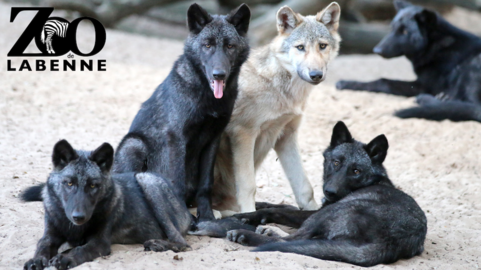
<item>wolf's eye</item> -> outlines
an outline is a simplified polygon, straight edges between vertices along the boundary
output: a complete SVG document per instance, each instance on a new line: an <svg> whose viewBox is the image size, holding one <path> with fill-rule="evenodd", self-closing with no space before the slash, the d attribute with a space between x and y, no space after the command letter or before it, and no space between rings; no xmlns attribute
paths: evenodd
<svg viewBox="0 0 481 270"><path fill-rule="evenodd" d="M210 48L212 46L210 44L206 44L205 46L206 48Z"/></svg>
<svg viewBox="0 0 481 270"><path fill-rule="evenodd" d="M359 175L361 173L360 170L356 169L354 169L353 172L357 175Z"/></svg>
<svg viewBox="0 0 481 270"><path fill-rule="evenodd" d="M338 161L334 161L334 165L337 166L341 165L340 164L340 162Z"/></svg>
<svg viewBox="0 0 481 270"><path fill-rule="evenodd" d="M230 49L234 47L232 44L228 44L227 47Z"/></svg>
<svg viewBox="0 0 481 270"><path fill-rule="evenodd" d="M96 187L96 185L95 184L91 184L90 186L92 189Z"/></svg>
<svg viewBox="0 0 481 270"><path fill-rule="evenodd" d="M68 182L67 184L68 186L72 186L74 184L72 182Z"/></svg>
<svg viewBox="0 0 481 270"><path fill-rule="evenodd" d="M300 51L304 51L304 47L305 49L304 45L299 45L295 47Z"/></svg>
<svg viewBox="0 0 481 270"><path fill-rule="evenodd" d="M329 45L327 44L320 44L320 49L322 50L327 49L325 48Z"/></svg>

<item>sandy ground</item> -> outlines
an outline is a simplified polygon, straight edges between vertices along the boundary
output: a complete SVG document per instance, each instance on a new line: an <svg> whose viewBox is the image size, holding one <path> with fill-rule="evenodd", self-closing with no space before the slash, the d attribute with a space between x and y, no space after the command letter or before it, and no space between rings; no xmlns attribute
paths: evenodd
<svg viewBox="0 0 481 270"><path fill-rule="evenodd" d="M0 3L0 53L1 57L0 86L0 268L6 269L19 268L33 256L37 242L43 233L43 208L41 203L21 203L17 195L28 186L45 181L51 167L50 157L53 146L58 139L67 139L77 148L92 150L106 141L116 146L126 132L141 103L149 97L157 85L165 78L177 56L182 53L182 43L148 38L109 30L105 49L94 58L107 59L107 72L6 72L6 54L30 20L28 14L21 14L15 23L8 23L9 8ZM376 56L349 56L336 59L330 68L327 81L315 88L311 95L299 139L305 168L319 202L322 196L322 151L328 145L333 125L339 120L344 120L357 140L367 142L383 132L389 140L390 148L385 165L394 183L415 198L428 217L428 232L423 255L409 260L402 260L394 264L377 266L373 269L477 269L480 265L481 246L480 175L479 163L481 150L480 138L481 124L473 122L456 123L445 121L439 123L422 120L401 120L392 116L392 111L413 105L413 99L377 94L336 91L333 85L340 78L366 80L376 79L381 76L402 79L415 78L406 59L386 61ZM194 251L177 254L180 260L176 260L173 252L156 253L144 252L141 245L114 245L111 255L82 265L77 269L194 269L345 269L358 268L348 264L329 262L292 254L270 253L251 253L248 248L220 239L187 236L187 240ZM271 153L257 175L258 184L257 199L275 203L294 203L293 195L275 154ZM81 46L89 46L92 36L83 39ZM13 59L12 63L18 67L22 59ZM88 31L88 27L81 27L79 31Z"/></svg>

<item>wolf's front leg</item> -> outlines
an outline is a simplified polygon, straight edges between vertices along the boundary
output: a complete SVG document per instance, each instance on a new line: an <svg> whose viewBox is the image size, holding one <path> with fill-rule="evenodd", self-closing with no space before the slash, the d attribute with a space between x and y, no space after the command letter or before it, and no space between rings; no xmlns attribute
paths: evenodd
<svg viewBox="0 0 481 270"><path fill-rule="evenodd" d="M50 259L58 253L58 249L65 240L64 240L57 236L52 228L52 226L48 224L48 218L46 213L46 222L45 226L46 226L44 235L39 241L37 245L37 249L35 253L35 256L24 264L24 270L40 270L46 268Z"/></svg>
<svg viewBox="0 0 481 270"><path fill-rule="evenodd" d="M375 92L390 94L401 96L412 97L422 93L425 91L422 87L419 82L415 81L410 82L406 81L402 81L385 79L380 79L375 81L370 82L348 81L342 80L336 83L336 88L339 90L347 89L351 90L355 90Z"/></svg>
<svg viewBox="0 0 481 270"><path fill-rule="evenodd" d="M256 210L255 205L256 181L255 180L254 151L256 135L241 127L239 127L233 132L235 132L231 137L230 135L233 158L233 169L236 188L236 196L237 202L240 207L240 212L252 212Z"/></svg>
<svg viewBox="0 0 481 270"><path fill-rule="evenodd" d="M212 188L214 181L214 169L216 156L220 141L220 135L211 141L203 150L201 154L199 167L200 171L200 179L196 195L197 207L197 212L198 220L201 221L214 220L215 218L212 209L212 203L211 198Z"/></svg>
<svg viewBox="0 0 481 270"><path fill-rule="evenodd" d="M149 240L144 243L144 251L150 251L159 252L171 250L175 252L181 252L185 251L192 250L192 248L184 242L185 243L180 243L172 242L160 239L151 239L153 240Z"/></svg>
<svg viewBox="0 0 481 270"><path fill-rule="evenodd" d="M313 190L303 168L301 157L299 153L297 142L297 131L301 121L301 116L298 116L284 127L283 134L277 141L274 148L279 158L280 162L293 190L297 203L300 209L309 210L317 210L319 207L314 198Z"/></svg>
<svg viewBox="0 0 481 270"><path fill-rule="evenodd" d="M247 230L239 229L241 230L232 230L227 232L227 239L233 242L234 242L247 246L257 246L269 243L284 241L280 238L276 237L272 237Z"/></svg>
<svg viewBox="0 0 481 270"><path fill-rule="evenodd" d="M85 245L76 247L64 254L58 254L52 258L49 262L49 266L55 267L59 270L67 269L72 268L86 262L92 261L96 258L103 256L109 255L111 251L110 230L110 226L105 226L109 228L105 228L99 233L90 237Z"/></svg>

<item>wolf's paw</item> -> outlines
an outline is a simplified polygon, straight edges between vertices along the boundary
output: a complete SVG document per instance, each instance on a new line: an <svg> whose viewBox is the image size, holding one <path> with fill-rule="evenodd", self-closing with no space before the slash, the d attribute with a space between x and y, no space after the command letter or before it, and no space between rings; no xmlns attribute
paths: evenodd
<svg viewBox="0 0 481 270"><path fill-rule="evenodd" d="M237 214L233 216L235 218L241 221L242 223L251 225L256 226L267 223L267 219L263 214L261 209L260 211L245 213Z"/></svg>
<svg viewBox="0 0 481 270"><path fill-rule="evenodd" d="M178 243L172 243L164 240L156 239L151 239L153 240L149 240L144 243L144 251L149 251L160 252L170 250L177 252L189 251L193 249L189 245Z"/></svg>
<svg viewBox="0 0 481 270"><path fill-rule="evenodd" d="M416 102L421 106L425 106L440 103L438 102L442 102L435 97L429 94L421 94L416 97Z"/></svg>
<svg viewBox="0 0 481 270"><path fill-rule="evenodd" d="M43 257L37 257L32 259L31 259L24 264L24 270L41 270L48 266L48 262L47 258Z"/></svg>
<svg viewBox="0 0 481 270"><path fill-rule="evenodd" d="M252 242L253 238L258 237L256 233L251 231L240 229L242 230L232 230L227 232L227 239L230 241L238 243L244 245L248 246L252 244Z"/></svg>
<svg viewBox="0 0 481 270"><path fill-rule="evenodd" d="M262 235L272 237L283 237L288 235L288 233L284 232L284 231L277 227L267 226L258 226L256 229L256 233Z"/></svg>
<svg viewBox="0 0 481 270"><path fill-rule="evenodd" d="M71 257L62 255L63 254L59 254L55 256L49 261L49 266L52 266L59 270L69 269L74 267L78 265L77 264Z"/></svg>

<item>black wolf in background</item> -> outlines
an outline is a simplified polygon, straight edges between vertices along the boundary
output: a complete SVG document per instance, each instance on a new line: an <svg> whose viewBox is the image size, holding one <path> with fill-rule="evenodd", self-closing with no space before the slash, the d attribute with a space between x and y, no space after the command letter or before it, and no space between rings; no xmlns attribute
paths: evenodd
<svg viewBox="0 0 481 270"><path fill-rule="evenodd" d="M228 239L248 246L260 246L253 251L277 251L301 254L327 260L340 261L362 266L392 263L400 259L413 257L422 253L427 229L427 221L425 215L413 198L393 186L382 164L387 154L388 142L384 135L378 136L367 145L353 139L344 123L338 122L334 128L330 145L324 153L324 181L323 190L325 198L322 208L317 211L306 211L270 208L248 213L239 214L232 216L252 225L271 223L277 223L299 228L297 232L285 237L263 235L264 231L232 230L227 233Z"/></svg>
<svg viewBox="0 0 481 270"><path fill-rule="evenodd" d="M110 144L105 143L92 152L74 150L67 141L63 140L55 145L52 157L54 168L45 184L29 188L22 195L23 201L36 201L43 200L45 209L45 228L43 237L39 240L34 258L25 263L24 269L40 270L48 266L54 266L58 269L67 269L92 260L111 253L111 244L144 244L145 250L160 251L168 250L183 251L189 247L183 238L191 224L192 218L182 199L177 197L172 191L170 183L159 176L151 173L131 173L110 175L114 152ZM59 247L67 241L73 248L66 253L58 254Z"/></svg>
<svg viewBox="0 0 481 270"><path fill-rule="evenodd" d="M412 82L383 79L365 83L353 81L339 81L336 85L338 89L347 89L386 93L403 96L417 96L418 107L398 111L395 115L401 118L422 118L439 121L446 119L454 121L460 121L473 120L481 123L481 38L453 26L436 13L422 7L413 5L407 2L396 0L395 5L398 12L392 23L392 31L374 48L374 52L386 58L405 56L410 60L418 79Z"/></svg>
<svg viewBox="0 0 481 270"><path fill-rule="evenodd" d="M117 173L144 171L158 173L169 179L178 195L185 200L189 207L197 206L197 213L200 220L213 220L214 216L211 207L211 191L213 183L213 169L221 135L230 119L237 94L237 84L240 68L248 56L249 49L246 37L250 18L250 10L246 5L242 5L227 16L211 15L194 3L188 10L188 25L190 33L185 43L184 52L176 62L170 74L147 101L143 103L131 126L128 134L123 138L116 153L113 171Z"/></svg>

